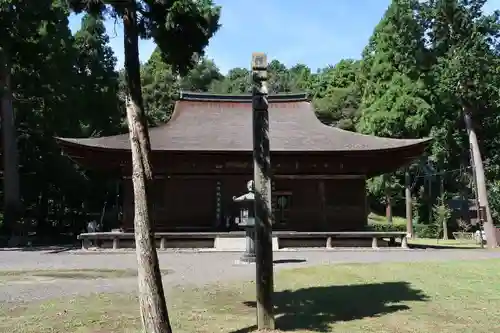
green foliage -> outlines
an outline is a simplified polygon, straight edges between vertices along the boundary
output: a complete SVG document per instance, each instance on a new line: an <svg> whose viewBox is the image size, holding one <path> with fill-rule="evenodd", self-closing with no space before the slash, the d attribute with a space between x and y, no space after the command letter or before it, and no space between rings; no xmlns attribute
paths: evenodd
<svg viewBox="0 0 500 333"><path fill-rule="evenodd" d="M385 205L387 202L388 195L391 199L391 204L396 204L403 198L404 190L404 181L401 180L401 174L387 174L385 175L372 178L367 181L367 189L369 194L372 198L376 198L378 202Z"/></svg>
<svg viewBox="0 0 500 333"><path fill-rule="evenodd" d="M148 120L148 125L152 126L164 123L169 119L174 107L175 98L178 97L179 87L179 83L172 70L170 65L164 63L161 58L160 51L156 49L148 61L142 66L141 71L142 88L144 104ZM124 75L122 75L122 86L125 86Z"/></svg>
<svg viewBox="0 0 500 333"><path fill-rule="evenodd" d="M500 180L496 180L494 181L489 183L488 190L488 196L489 194L488 200L493 218L493 220L497 226L498 225L500 224Z"/></svg>
<svg viewBox="0 0 500 333"><path fill-rule="evenodd" d="M418 224L414 226L415 237L420 238L438 238L440 234L440 230L438 226L434 224L428 225L422 224Z"/></svg>
<svg viewBox="0 0 500 333"><path fill-rule="evenodd" d="M383 232L406 232L406 224L398 224L376 223L372 223L367 226L366 230L372 231ZM436 238L438 234L438 230L436 225L431 225L415 224L413 225L415 236L418 238Z"/></svg>
<svg viewBox="0 0 500 333"><path fill-rule="evenodd" d="M81 99L80 104L83 111L80 117L80 125L82 129L82 136L99 136L117 134L120 130L121 121L124 115L123 105L117 96L118 92L118 74L115 70L116 59L109 44L109 38L106 33L103 21L98 17L87 14L82 19L81 29L74 36L74 45L76 53L76 63L78 74L81 78L80 95L86 97Z"/></svg>
<svg viewBox="0 0 500 333"><path fill-rule="evenodd" d="M83 0L67 0L71 8L76 12L86 11L92 14L110 16L114 18L120 18L127 8L140 14L137 26L139 37L143 39L153 39L161 52L161 56L164 62L171 65L174 72L184 74L188 72L203 54L209 40L219 28L220 6L214 6L212 0L201 0L197 1L185 0L175 0L166 2L154 0L136 0L128 2L113 2L111 6L105 6L106 1L97 0L93 1Z"/></svg>
<svg viewBox="0 0 500 333"><path fill-rule="evenodd" d="M183 76L176 76L171 67L162 60L160 50L157 48L153 53L150 58L141 68L141 74L143 98L149 125L154 126L164 123L169 120L174 108L175 101L179 96L180 90L200 92L209 90L221 83L223 77L219 70L213 61L205 58L200 58L197 64ZM124 75L122 75L122 92L125 88Z"/></svg>
<svg viewBox="0 0 500 333"><path fill-rule="evenodd" d="M429 117L432 113L432 107L428 104L426 87L422 75L426 51L424 37L424 27L420 25L414 13L418 8L418 2L409 0L394 0L391 4L381 21L377 26L364 53L361 65L361 79L363 83L363 88L361 106L361 117L357 127L360 132L384 136L403 138L421 136L427 129Z"/></svg>
<svg viewBox="0 0 500 333"><path fill-rule="evenodd" d="M381 232L406 232L406 225L404 224L398 224L378 223L372 223L367 226L367 230Z"/></svg>
<svg viewBox="0 0 500 333"><path fill-rule="evenodd" d="M417 202L416 198L412 197L412 216L413 224L416 225L422 223L422 219L420 213L418 201Z"/></svg>

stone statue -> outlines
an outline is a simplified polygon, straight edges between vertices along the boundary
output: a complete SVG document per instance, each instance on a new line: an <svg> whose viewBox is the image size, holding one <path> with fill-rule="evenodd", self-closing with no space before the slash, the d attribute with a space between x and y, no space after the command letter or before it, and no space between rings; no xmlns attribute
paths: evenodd
<svg viewBox="0 0 500 333"><path fill-rule="evenodd" d="M238 197L233 196L233 201L239 203L240 209L240 216L236 220L237 225L245 230L245 236L246 244L245 251L241 257L240 262L249 263L255 262L255 249L254 244L255 230L255 205L254 180L247 181L247 188L248 192Z"/></svg>
<svg viewBox="0 0 500 333"><path fill-rule="evenodd" d="M255 200L254 186L254 182L255 181L251 180L247 182L247 187L248 193L242 195L238 197L234 196L233 197L233 201L235 202L250 201Z"/></svg>

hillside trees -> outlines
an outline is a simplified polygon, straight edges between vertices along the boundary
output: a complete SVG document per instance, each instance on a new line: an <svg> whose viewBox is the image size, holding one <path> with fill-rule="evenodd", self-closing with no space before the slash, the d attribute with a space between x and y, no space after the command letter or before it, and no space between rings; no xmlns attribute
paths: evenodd
<svg viewBox="0 0 500 333"><path fill-rule="evenodd" d="M147 116L149 126L159 125L168 121L173 111L175 100L178 96L180 87L178 78L173 71L171 66L162 60L160 51L157 48L146 63L141 67L141 77L145 111Z"/></svg>
<svg viewBox="0 0 500 333"><path fill-rule="evenodd" d="M309 89L311 93L317 115L322 122L347 130L355 131L355 125L358 121L361 96L361 90L358 85L358 81L360 68L360 62L349 59L339 61L334 67L328 67L320 71L314 78L312 85Z"/></svg>
<svg viewBox="0 0 500 333"><path fill-rule="evenodd" d="M145 108L148 120L148 125L158 125L166 122L170 117L174 107L175 101L179 96L180 90L187 91L204 92L213 90L215 86L220 85L223 76L213 61L201 56L193 65L191 69L182 75L176 75L171 66L161 59L161 51L157 48L152 54L148 61L141 68L141 77Z"/></svg>

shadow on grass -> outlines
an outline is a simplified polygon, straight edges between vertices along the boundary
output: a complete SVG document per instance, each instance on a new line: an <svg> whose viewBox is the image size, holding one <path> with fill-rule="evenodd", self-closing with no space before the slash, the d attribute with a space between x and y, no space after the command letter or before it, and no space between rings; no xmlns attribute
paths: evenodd
<svg viewBox="0 0 500 333"><path fill-rule="evenodd" d="M414 249L447 249L468 250L474 250L481 249L480 245L474 246L470 246L462 245L464 246L459 245L431 244L408 244L409 248Z"/></svg>
<svg viewBox="0 0 500 333"><path fill-rule="evenodd" d="M307 261L304 259L278 259L273 261L274 264L280 264L297 263L302 263Z"/></svg>
<svg viewBox="0 0 500 333"><path fill-rule="evenodd" d="M301 330L309 330L319 332L331 332L329 324L338 321L350 321L370 317L376 317L411 308L402 302L415 301L425 301L429 299L422 291L411 288L410 284L406 282L387 282L381 283L354 285L304 288L294 291L288 290L274 293L276 324L277 329L286 331ZM256 325L238 330L231 333L244 333L256 330ZM256 307L256 301L243 302L249 307Z"/></svg>
<svg viewBox="0 0 500 333"><path fill-rule="evenodd" d="M76 245L62 245L60 246L56 245L54 246L34 246L12 247L8 247L0 248L0 251L6 251L13 252L17 251L26 252L43 252L46 254L55 254L69 251L79 249L80 247Z"/></svg>

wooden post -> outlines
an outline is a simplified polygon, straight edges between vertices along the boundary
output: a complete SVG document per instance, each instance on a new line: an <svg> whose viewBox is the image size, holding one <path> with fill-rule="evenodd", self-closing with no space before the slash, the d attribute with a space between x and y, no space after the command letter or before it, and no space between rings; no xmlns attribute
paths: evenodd
<svg viewBox="0 0 500 333"><path fill-rule="evenodd" d="M270 158L269 126L267 76L267 56L262 53L252 53L252 77L253 87L252 91L253 135L253 151L255 194L255 215L256 219L255 232L256 272L257 302L257 325L259 330L273 330L275 325L273 310L273 267L272 232L271 187L270 175L271 171Z"/></svg>
<svg viewBox="0 0 500 333"><path fill-rule="evenodd" d="M412 210L412 205L411 184L411 179L410 174L408 169L407 168L405 175L405 191L406 209L407 231L407 237L413 238L413 231Z"/></svg>

